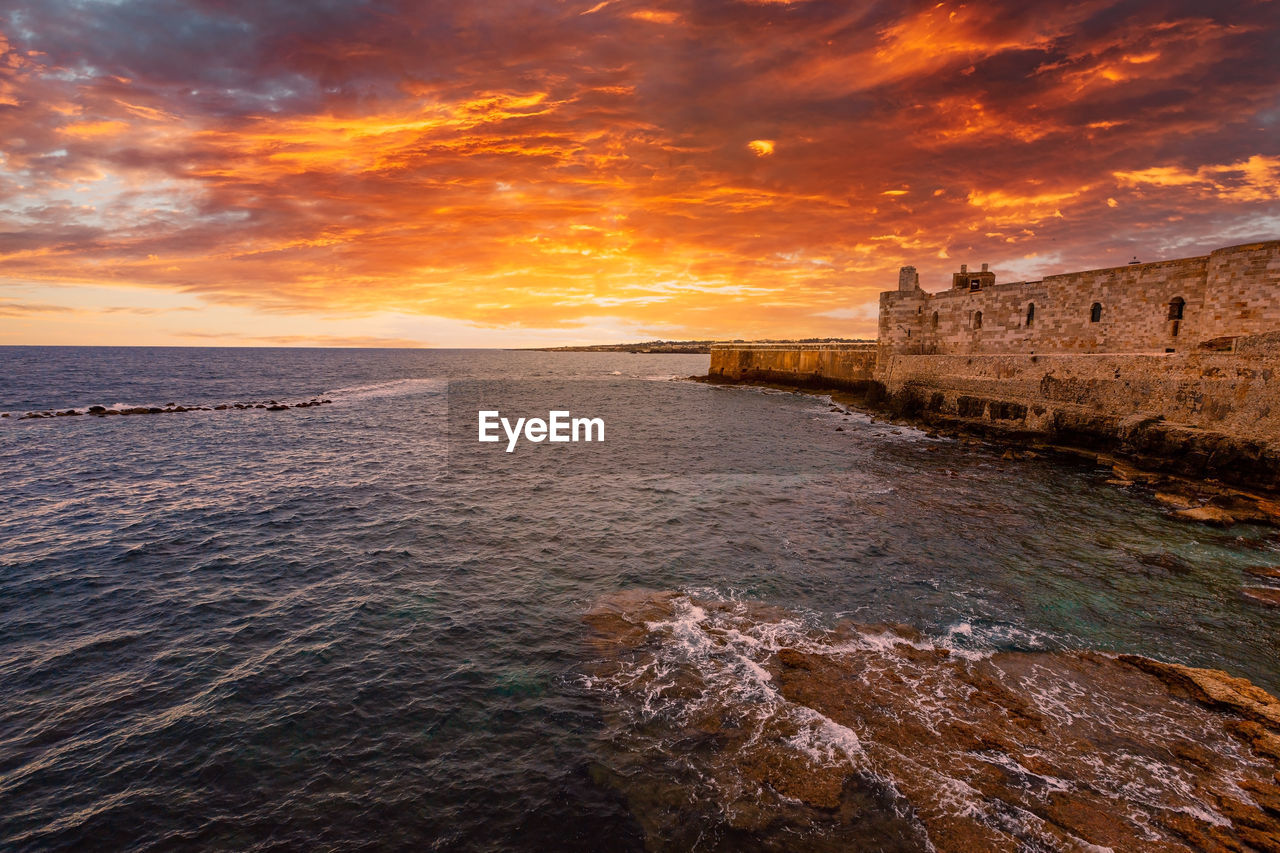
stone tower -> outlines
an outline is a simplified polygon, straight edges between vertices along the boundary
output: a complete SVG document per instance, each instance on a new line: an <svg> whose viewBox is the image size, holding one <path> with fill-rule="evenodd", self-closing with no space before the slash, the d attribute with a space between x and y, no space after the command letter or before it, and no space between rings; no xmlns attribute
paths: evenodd
<svg viewBox="0 0 1280 853"><path fill-rule="evenodd" d="M913 292L919 289L919 277L915 266L904 266L900 268L898 288L898 292Z"/></svg>

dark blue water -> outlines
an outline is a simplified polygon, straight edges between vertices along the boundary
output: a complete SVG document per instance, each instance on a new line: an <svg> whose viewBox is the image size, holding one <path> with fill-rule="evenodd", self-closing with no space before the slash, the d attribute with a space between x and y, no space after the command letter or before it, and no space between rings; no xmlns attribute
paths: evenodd
<svg viewBox="0 0 1280 853"><path fill-rule="evenodd" d="M783 606L820 625L842 618L910 624L960 649L1082 648L1124 651L1226 670L1280 690L1280 615L1241 597L1245 567L1280 563L1280 546L1258 527L1216 531L1169 520L1148 498L1105 485L1106 470L1058 459L1005 460L997 453L834 412L814 397L669 381L707 370L707 356L444 351L245 349L0 348L0 411L332 398L332 405L278 412L260 410L0 422L0 848L643 850L644 831L603 775L601 701L583 677L594 656L582 615L601 599L627 589L676 590ZM459 408L482 396L544 411L572 402L608 413L614 430L603 448L569 445L487 456L458 436Z"/></svg>

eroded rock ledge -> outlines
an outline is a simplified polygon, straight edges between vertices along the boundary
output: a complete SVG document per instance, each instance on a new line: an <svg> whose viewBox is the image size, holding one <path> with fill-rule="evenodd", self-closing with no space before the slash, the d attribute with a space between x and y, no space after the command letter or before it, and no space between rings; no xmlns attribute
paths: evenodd
<svg viewBox="0 0 1280 853"><path fill-rule="evenodd" d="M671 592L629 592L602 602L587 615L599 659L587 681L607 707L599 777L623 792L654 850L850 850L1146 850L1275 851L1280 845L1280 703L1263 689L1224 672L1091 652L969 652L948 647L905 626L844 624L821 631L788 611L757 604L699 599Z"/></svg>

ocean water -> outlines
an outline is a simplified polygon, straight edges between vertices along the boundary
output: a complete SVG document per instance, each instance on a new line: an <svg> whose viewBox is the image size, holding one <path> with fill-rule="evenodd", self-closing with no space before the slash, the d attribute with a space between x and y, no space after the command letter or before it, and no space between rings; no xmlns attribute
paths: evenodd
<svg viewBox="0 0 1280 853"><path fill-rule="evenodd" d="M783 608L815 631L842 621L906 624L959 653L1075 649L1127 652L1224 670L1280 691L1280 612L1242 598L1248 567L1280 564L1280 542L1261 527L1218 530L1171 521L1146 495L1106 485L1108 471L1084 462L1049 457L1022 459L837 411L815 396L678 381L707 370L707 356L408 350L0 348L0 449L0 849L255 849L644 850L646 830L616 779L631 766L618 760L608 704L592 674L600 656L584 617L602 602L635 590ZM527 445L511 453L472 441L477 405L541 416L555 407L606 417L604 445ZM17 421L26 410L309 400L318 395L332 404L274 412L261 409ZM690 807L715 837L715 803Z"/></svg>

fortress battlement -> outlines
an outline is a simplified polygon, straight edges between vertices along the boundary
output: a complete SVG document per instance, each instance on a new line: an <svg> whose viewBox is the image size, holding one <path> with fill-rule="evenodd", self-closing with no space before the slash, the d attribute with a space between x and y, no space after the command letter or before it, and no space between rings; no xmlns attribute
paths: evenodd
<svg viewBox="0 0 1280 853"><path fill-rule="evenodd" d="M878 342L840 346L727 344L712 347L709 377L719 381L771 382L851 391L900 416L977 432L1082 446L1135 457L1168 470L1280 492L1280 239L1225 248L1200 256L1045 276L1042 280L1001 283L985 263L976 273L962 266L946 290L926 293L913 266L900 269L897 290L881 293Z"/></svg>
<svg viewBox="0 0 1280 853"><path fill-rule="evenodd" d="M880 294L879 340L885 354L949 355L1088 352L1095 353L1182 352L1206 345L1229 346L1231 339L1280 329L1280 240L1222 248L1207 255L1044 276L1043 280L1000 283L984 263L979 273L962 266L948 289L933 294L920 288L914 267L902 268L898 289Z"/></svg>

